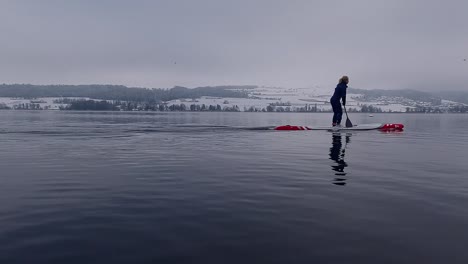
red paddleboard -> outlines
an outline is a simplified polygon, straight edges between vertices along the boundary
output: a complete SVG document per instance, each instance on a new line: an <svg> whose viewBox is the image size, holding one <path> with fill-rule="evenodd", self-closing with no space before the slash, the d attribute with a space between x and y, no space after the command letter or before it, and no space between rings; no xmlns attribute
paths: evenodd
<svg viewBox="0 0 468 264"><path fill-rule="evenodd" d="M401 124L395 124L391 123L383 124L377 123L379 124L368 124L356 125L352 127L335 127L329 126L331 127L317 127L299 126L295 126L287 125L275 127L274 130L287 131L311 130L331 130L335 131L352 130L370 130L393 131L402 131L405 125Z"/></svg>

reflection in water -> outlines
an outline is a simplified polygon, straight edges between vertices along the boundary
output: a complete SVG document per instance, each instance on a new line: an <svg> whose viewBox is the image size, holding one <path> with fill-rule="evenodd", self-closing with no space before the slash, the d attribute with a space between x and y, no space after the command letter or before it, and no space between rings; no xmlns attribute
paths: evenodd
<svg viewBox="0 0 468 264"><path fill-rule="evenodd" d="M335 172L335 176L333 184L338 185L345 185L346 181L344 169L348 166L344 159L346 147L348 143L350 143L351 134L346 132L345 141L345 146L343 147L342 141L342 137L341 133L337 132L332 134L332 145L329 155L331 160L336 162L331 166L333 171Z"/></svg>

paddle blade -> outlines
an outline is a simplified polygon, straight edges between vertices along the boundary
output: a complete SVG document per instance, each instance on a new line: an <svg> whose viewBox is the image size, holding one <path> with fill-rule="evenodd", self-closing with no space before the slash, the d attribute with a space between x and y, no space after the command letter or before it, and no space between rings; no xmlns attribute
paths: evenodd
<svg viewBox="0 0 468 264"><path fill-rule="evenodd" d="M346 124L346 127L353 127L353 125L349 118L347 116L346 122L345 126Z"/></svg>
<svg viewBox="0 0 468 264"><path fill-rule="evenodd" d="M345 123L346 127L350 128L348 127L353 127L353 125L350 120L348 116L348 114L346 110L346 107L343 105L346 115L346 125Z"/></svg>

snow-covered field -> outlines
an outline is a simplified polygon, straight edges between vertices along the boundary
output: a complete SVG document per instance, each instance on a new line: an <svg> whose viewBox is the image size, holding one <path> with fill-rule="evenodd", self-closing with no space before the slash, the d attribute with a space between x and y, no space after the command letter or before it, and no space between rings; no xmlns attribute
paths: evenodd
<svg viewBox="0 0 468 264"><path fill-rule="evenodd" d="M15 109L23 105L29 104L33 104L38 105L43 109L50 110L59 110L62 105L64 107L68 105L66 104L56 103L53 101L63 99L65 98L49 97L29 99L19 98L0 97L0 105L4 105L13 109ZM66 99L71 99L92 100L89 98L76 98L71 97Z"/></svg>
<svg viewBox="0 0 468 264"><path fill-rule="evenodd" d="M183 103L188 106L192 104L199 105L205 104L206 106L213 105L221 105L221 107L232 107L237 105L242 112L254 106L258 110L265 108L271 104L276 104L285 108L289 106L291 110L306 107L316 107L321 111L332 110L329 101L334 89L321 89L317 87L313 88L296 88L260 87L255 89L249 90L249 98L227 98L205 97L194 100L188 100L180 99L167 102L169 105L174 104L179 104ZM358 94L348 94L346 107L360 110L362 105L370 105L381 108L383 111L402 112L406 112L407 106L395 103L389 104L383 104L380 102L364 102L356 100L362 96Z"/></svg>
<svg viewBox="0 0 468 264"><path fill-rule="evenodd" d="M400 104L393 103L385 104L378 102L369 102L361 101L363 102L359 102L359 107L356 108L360 109L360 106L364 105L371 106L379 108L384 112L406 112L407 108L415 108L411 106L407 106Z"/></svg>
<svg viewBox="0 0 468 264"><path fill-rule="evenodd" d="M176 104L185 104L188 110L191 105L205 105L207 108L211 105L232 108L237 106L240 111L248 111L254 109L258 112L272 104L277 107L281 107L286 111L297 111L306 107L309 109L317 107L317 111L331 111L329 100L335 89L318 87L306 88L290 88L268 87L257 87L259 88L245 90L249 96L248 98L225 98L205 96L197 99L180 99L164 102L169 105ZM371 101L365 101L363 95L359 94L348 94L346 107L359 110L365 105L379 108L385 112L406 112L408 108L412 109L418 106L431 106L431 102L416 102L406 98L400 97L384 97ZM10 98L0 97L0 109L2 105L15 109L27 104L34 104L42 109L58 110L67 104L56 103L53 101L61 98L38 98L34 99ZM447 108L456 105L460 105L460 103L446 100L442 100L440 107ZM94 100L89 98L69 98L72 99L81 99Z"/></svg>

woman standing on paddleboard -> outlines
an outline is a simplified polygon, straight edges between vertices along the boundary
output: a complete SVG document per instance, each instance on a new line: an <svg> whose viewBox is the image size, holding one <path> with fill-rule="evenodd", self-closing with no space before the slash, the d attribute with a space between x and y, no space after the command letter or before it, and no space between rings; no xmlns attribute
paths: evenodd
<svg viewBox="0 0 468 264"><path fill-rule="evenodd" d="M345 108L346 100L346 90L348 86L349 80L348 76L342 76L344 77L340 78L339 82L335 89L334 93L330 100L332 107L334 113L332 122L332 126L340 126L343 111L340 102L340 98L342 101L342 103Z"/></svg>

